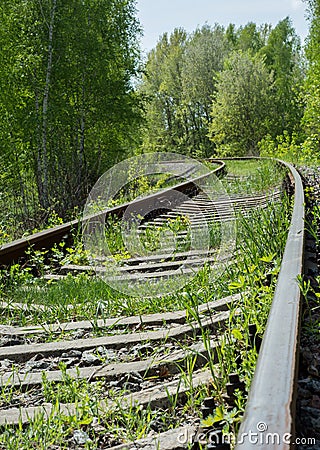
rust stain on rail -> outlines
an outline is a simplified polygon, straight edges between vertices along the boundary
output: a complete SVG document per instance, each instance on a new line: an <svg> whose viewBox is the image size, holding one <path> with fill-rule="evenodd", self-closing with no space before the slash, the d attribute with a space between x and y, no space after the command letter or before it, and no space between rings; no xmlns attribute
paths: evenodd
<svg viewBox="0 0 320 450"><path fill-rule="evenodd" d="M31 247L36 250L49 249L55 244L65 240L70 243L72 242L72 231L77 230L81 225L84 219L80 220L75 220L25 237L3 245L0 249L0 266L8 266L19 259L24 257L27 249ZM114 207L99 213L93 217L103 217L107 215L122 216L129 205L134 203L136 208L147 203L151 203L158 202L162 199L170 198L176 190L177 191L191 195L197 195L197 188L196 184L197 182L212 174L221 175L225 169L225 162L218 160L216 162L220 164L217 168L207 174L201 176L176 185L172 188L166 189L138 200Z"/></svg>

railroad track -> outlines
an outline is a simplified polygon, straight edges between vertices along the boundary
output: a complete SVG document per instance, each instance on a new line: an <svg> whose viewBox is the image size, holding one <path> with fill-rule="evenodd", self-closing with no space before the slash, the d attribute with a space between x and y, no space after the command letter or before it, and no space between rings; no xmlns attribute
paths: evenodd
<svg viewBox="0 0 320 450"><path fill-rule="evenodd" d="M1 344L0 349L0 380L3 391L10 393L10 400L1 408L0 427L25 426L39 417L76 416L84 408L78 397L70 402L70 395L66 395L67 400L58 404L54 401L58 384L81 387L82 381L95 399L92 415L96 417L110 411L134 410L137 415L146 409L153 422L147 438L121 444L111 437L98 448L129 449L136 448L159 449L201 448L201 435L209 430L202 428L198 414L184 415L183 406L191 397L206 396L202 409L204 418L214 410L212 397L213 387L220 375L219 364L221 338L232 316L239 314L247 292L241 292L185 309L157 314L141 314L129 317L104 318L24 326L0 325ZM282 436L289 432L294 437L294 399L299 327L299 304L300 294L297 277L302 271L303 243L303 191L300 178L294 168L282 162L277 162L288 169L294 192L294 201L291 224L272 305L243 421L238 436L248 436L257 430L257 423L265 423L269 432ZM183 218L195 235L211 224L232 223L239 213L248 218L253 210L280 202L284 187L279 186L259 195L209 196L200 191L197 182L207 177L203 175L197 179L181 183L174 190L188 195L188 199L173 203L173 187L134 202L134 210L143 209L145 203L158 206L146 220L141 221L136 231L139 236L149 230L168 228L172 221ZM178 230L173 239L167 240L160 253L134 256L118 260L116 276L107 272L109 255L99 254L86 265L67 264L59 268L59 273L46 273L45 280L62 280L69 274L90 273L121 284L141 286L149 281L167 280L178 274L195 276L205 264L225 264L224 258L219 259L215 246L193 249L187 246L190 237L186 230ZM78 224L74 221L51 230L47 230L4 246L0 250L0 262L6 266L22 257L30 245L37 249L48 248L64 239L71 240L71 232ZM236 374L230 374L225 399L231 409L236 402L235 389L245 390L243 384ZM81 448L90 441L89 436L81 430L75 430L67 448ZM24 313L25 305L3 300L0 305L1 310ZM103 216L122 217L126 210L128 203L103 212ZM173 430L161 416L173 408L177 409ZM28 306L28 315L33 310L41 315L45 305L34 304ZM251 346L258 345L257 330L252 327L250 332ZM221 175L225 170L224 163L219 161L215 173ZM247 440L236 448L249 448L256 444ZM276 359L278 378L272 376ZM280 448L289 448L292 444L281 443ZM220 430L222 425L218 422L215 429ZM100 223L102 213L96 214ZM261 442L260 448L265 448L265 442Z"/></svg>
<svg viewBox="0 0 320 450"><path fill-rule="evenodd" d="M270 203L279 201L282 195L280 187L263 194L254 196L240 195L225 199L212 201L205 195L196 195L192 200L188 200L148 221L140 224L137 230L138 236L142 236L148 230L167 230L174 221L181 218L186 219L191 231L177 231L172 239L167 239L166 245L162 246L158 254L147 256L126 258L118 261L116 275L111 272L113 281L117 276L120 282L142 282L146 279L157 279L168 278L174 275L184 275L189 274L193 275L206 263L215 263L219 257L217 250L206 245L200 245L194 249L187 248L184 252L181 249L192 233L195 235L207 232L208 224L221 223L235 220L236 212L240 212L244 216L248 215L253 208L264 208ZM62 279L69 273L80 273L87 272L105 274L109 271L103 264L107 262L108 258L99 257L92 260L90 265L85 266L68 264L61 267L59 275L47 274L45 279ZM219 256L222 263L223 257Z"/></svg>

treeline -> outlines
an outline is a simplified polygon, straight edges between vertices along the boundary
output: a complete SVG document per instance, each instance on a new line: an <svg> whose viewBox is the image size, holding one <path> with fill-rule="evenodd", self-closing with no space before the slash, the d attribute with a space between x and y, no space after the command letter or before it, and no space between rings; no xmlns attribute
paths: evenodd
<svg viewBox="0 0 320 450"><path fill-rule="evenodd" d="M299 132L303 109L300 93L304 78L304 59L299 39L289 19L285 18L273 28L266 24L258 27L254 22L238 28L231 24L226 28L219 25L210 26L206 25L189 35L182 29L176 29L171 35L163 34L155 49L149 53L141 89L149 100L146 113L147 125L143 144L144 148L161 151L174 150L196 155L207 156L214 154L240 155L249 154L259 154L258 144L265 135L275 138L285 131L291 135Z"/></svg>
<svg viewBox="0 0 320 450"><path fill-rule="evenodd" d="M237 28L232 24L225 28L217 24L213 26L206 25L190 34L178 27L171 35L163 34L155 48L148 55L145 72L139 89L147 99L145 116L146 124L142 138L142 149L158 151L174 150L201 157L212 156L266 155L313 163L320 159L320 0L305 0L310 28L306 44L303 48L289 18L285 18L274 27L267 24L258 26L252 22Z"/></svg>
<svg viewBox="0 0 320 450"><path fill-rule="evenodd" d="M131 83L139 69L140 57L137 37L141 28L136 18L135 0L1 0L0 11L0 151L2 167L0 181L0 205L7 213L3 218L7 226L10 221L19 222L25 227L33 228L40 222L48 220L51 210L64 217L78 205L82 205L90 189L100 175L109 167L129 154L137 138L138 125L141 120L141 103Z"/></svg>
<svg viewBox="0 0 320 450"><path fill-rule="evenodd" d="M320 0L304 0L308 5L308 13L310 24L310 28L306 50L306 54L308 61L308 68L306 80L304 86L303 95L305 103L304 115L302 121L303 128L305 132L305 140L302 147L302 152L307 155L313 155L320 159Z"/></svg>
<svg viewBox="0 0 320 450"><path fill-rule="evenodd" d="M0 11L0 154L2 168L0 178L0 243L3 230L10 233L10 222L15 230L37 227L40 222L50 222L58 215L66 219L75 214L76 208L82 206L89 191L100 175L117 162L137 152L173 151L201 157L225 155L268 154L287 157L318 157L320 153L320 0L306 0L311 27L305 52L289 18L280 21L276 26L249 24L237 28L231 24L227 27L206 25L189 34L179 27L171 34L161 36L155 48L149 53L145 62L141 60L139 45L141 27L137 19L136 0L1 0Z"/></svg>

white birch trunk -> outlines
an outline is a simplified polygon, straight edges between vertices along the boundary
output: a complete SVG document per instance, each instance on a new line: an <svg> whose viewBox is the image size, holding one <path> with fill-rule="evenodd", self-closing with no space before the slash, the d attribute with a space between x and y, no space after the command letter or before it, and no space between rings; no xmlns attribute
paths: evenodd
<svg viewBox="0 0 320 450"><path fill-rule="evenodd" d="M47 137L47 119L49 99L49 94L51 78L52 69L53 49L53 34L55 15L56 8L57 4L57 0L53 0L49 26L48 55L46 78L44 90L43 94L42 117L42 156L41 160L42 165L41 169L42 175L42 198L40 200L44 208L48 208L49 204L48 187L48 160Z"/></svg>

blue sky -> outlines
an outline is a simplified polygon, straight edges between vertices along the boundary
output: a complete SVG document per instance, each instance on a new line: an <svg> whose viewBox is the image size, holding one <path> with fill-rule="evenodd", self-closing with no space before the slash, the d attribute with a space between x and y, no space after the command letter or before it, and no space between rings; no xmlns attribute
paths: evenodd
<svg viewBox="0 0 320 450"><path fill-rule="evenodd" d="M156 44L160 35L166 32L170 32L177 27L183 27L189 32L194 31L197 27L207 23L211 26L216 22L222 25L227 25L232 22L238 25L244 25L250 21L252 21L258 24L267 23L276 24L287 16L291 18L294 26L298 35L304 40L308 32L308 28L309 24L305 17L306 13L306 5L300 0L182 0L137 0L138 17L144 30L144 36L141 41L143 50L148 51L153 48Z"/></svg>

